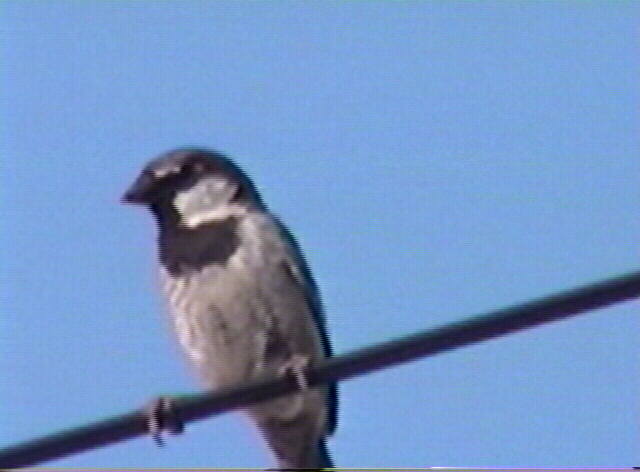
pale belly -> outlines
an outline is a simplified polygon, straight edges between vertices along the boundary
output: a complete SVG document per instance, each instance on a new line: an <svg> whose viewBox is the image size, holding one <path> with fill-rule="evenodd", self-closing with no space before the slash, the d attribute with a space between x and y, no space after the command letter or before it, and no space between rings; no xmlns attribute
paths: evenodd
<svg viewBox="0 0 640 472"><path fill-rule="evenodd" d="M265 373L270 368L266 364L266 352L274 333L274 315L271 303L261 287L229 271L222 272L219 268L213 267L196 274L173 278L165 277L165 290L169 300L171 317L178 340L187 357L193 364L207 386L213 387L237 383Z"/></svg>

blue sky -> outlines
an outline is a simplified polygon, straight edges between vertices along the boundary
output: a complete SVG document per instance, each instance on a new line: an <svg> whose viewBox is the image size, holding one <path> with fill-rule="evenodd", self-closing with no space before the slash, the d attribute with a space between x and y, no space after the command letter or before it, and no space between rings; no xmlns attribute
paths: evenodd
<svg viewBox="0 0 640 472"><path fill-rule="evenodd" d="M212 147L231 155L254 178L264 197L298 237L321 287L334 346L338 353L637 268L640 95L639 3L630 2L109 2L5 1L1 7L0 213L4 222L0 237L0 446L137 408L156 394L190 392L198 389L169 332L155 273L154 227L147 213L118 204L119 196L148 158L182 144ZM339 429L329 445L339 466L472 466L533 467L628 466L640 464L638 438L640 385L637 304L627 303L342 383ZM266 467L272 459L247 421L235 412L193 424L161 450L148 437L50 462L58 467Z"/></svg>

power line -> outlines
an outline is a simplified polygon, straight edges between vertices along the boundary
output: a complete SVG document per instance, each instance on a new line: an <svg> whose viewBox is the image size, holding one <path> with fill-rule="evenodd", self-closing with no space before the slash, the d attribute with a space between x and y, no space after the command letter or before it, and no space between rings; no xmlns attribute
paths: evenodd
<svg viewBox="0 0 640 472"><path fill-rule="evenodd" d="M347 354L329 359L307 373L308 385L313 385L346 379L419 358L464 346L541 324L565 318L640 296L640 270L617 277L587 285L507 308L468 318L464 320L351 352ZM147 414L140 409L122 415L38 438L0 450L0 468L25 467L134 437L147 434ZM261 378L234 388L221 389L211 393L204 393L175 397L175 403L180 419L186 423L294 391L299 387L290 377Z"/></svg>

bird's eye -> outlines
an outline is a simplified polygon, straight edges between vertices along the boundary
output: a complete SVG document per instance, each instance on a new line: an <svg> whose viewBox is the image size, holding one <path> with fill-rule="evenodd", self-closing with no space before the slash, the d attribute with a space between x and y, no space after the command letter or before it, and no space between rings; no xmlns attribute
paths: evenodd
<svg viewBox="0 0 640 472"><path fill-rule="evenodd" d="M201 174L204 170L204 165L201 163L195 162L191 162L193 163L186 163L182 168L182 173L189 174L195 174L193 175Z"/></svg>

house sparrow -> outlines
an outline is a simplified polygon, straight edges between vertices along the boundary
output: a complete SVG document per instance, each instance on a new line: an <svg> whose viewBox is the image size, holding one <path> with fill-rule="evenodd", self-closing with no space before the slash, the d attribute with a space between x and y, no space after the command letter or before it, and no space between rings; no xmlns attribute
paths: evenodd
<svg viewBox="0 0 640 472"><path fill-rule="evenodd" d="M200 149L179 149L168 152L149 162L123 197L124 202L144 205L150 209L157 222L160 271L174 327L181 346L208 388L236 385L267 374L278 375L288 372L298 373L332 355L318 290L298 245L286 228L267 208L249 177L231 160L217 152ZM335 430L337 415L337 389L335 384L305 389L304 379L300 378L301 389L293 393L247 407L246 411L255 423L276 457L279 467L284 469L333 467L324 439Z"/></svg>

